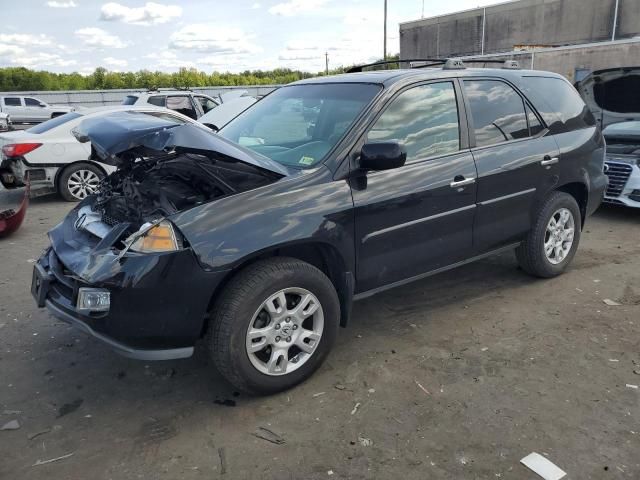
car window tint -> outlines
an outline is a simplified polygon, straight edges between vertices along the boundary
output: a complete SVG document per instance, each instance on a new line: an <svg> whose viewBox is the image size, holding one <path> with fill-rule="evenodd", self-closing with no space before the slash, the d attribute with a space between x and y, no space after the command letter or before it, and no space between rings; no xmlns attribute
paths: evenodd
<svg viewBox="0 0 640 480"><path fill-rule="evenodd" d="M19 106L21 105L20 98L12 97L8 97L4 98L4 104L7 106Z"/></svg>
<svg viewBox="0 0 640 480"><path fill-rule="evenodd" d="M205 114L216 107L217 105L212 99L202 96L196 96L195 98L197 99L201 106Z"/></svg>
<svg viewBox="0 0 640 480"><path fill-rule="evenodd" d="M176 111L193 119L197 119L197 116L194 105L192 103L190 97L186 96L168 96L166 100L166 107L172 110Z"/></svg>
<svg viewBox="0 0 640 480"><path fill-rule="evenodd" d="M535 113L530 109L529 105L525 105L527 116L529 127L529 132L530 136L534 136L541 132L544 128L544 127Z"/></svg>
<svg viewBox="0 0 640 480"><path fill-rule="evenodd" d="M28 106L34 106L38 107L40 106L40 102L38 100L31 98L25 97L25 105Z"/></svg>
<svg viewBox="0 0 640 480"><path fill-rule="evenodd" d="M396 98L378 119L368 133L367 141L372 142L395 141L404 144L407 151L407 161L455 152L460 148L459 122L456 98L454 87L451 82L442 82L415 87L405 91Z"/></svg>
<svg viewBox="0 0 640 480"><path fill-rule="evenodd" d="M476 146L485 146L521 138L525 138L529 136L527 121L525 115L523 100L512 87L503 82L491 80L466 80L464 84L466 94L468 98L475 130Z"/></svg>
<svg viewBox="0 0 640 480"><path fill-rule="evenodd" d="M147 103L158 106L163 107L165 107L166 103L166 97L164 96L152 96L147 99Z"/></svg>
<svg viewBox="0 0 640 480"><path fill-rule="evenodd" d="M560 133L595 125L595 119L574 87L563 79L550 77L523 77L522 82L523 91L532 102L535 108L541 115L552 133Z"/></svg>
<svg viewBox="0 0 640 480"><path fill-rule="evenodd" d="M74 119L78 118L82 116L82 114L75 112L69 112L69 113L59 116L53 118L37 125L26 130L28 133L37 134L41 134L66 123Z"/></svg>
<svg viewBox="0 0 640 480"><path fill-rule="evenodd" d="M125 97L122 103L122 105L133 105L137 101L138 97L133 95L129 95Z"/></svg>

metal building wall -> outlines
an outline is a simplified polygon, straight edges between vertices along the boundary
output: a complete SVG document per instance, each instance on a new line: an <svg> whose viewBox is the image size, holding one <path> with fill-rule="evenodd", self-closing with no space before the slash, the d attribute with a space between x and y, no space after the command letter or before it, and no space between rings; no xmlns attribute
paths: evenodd
<svg viewBox="0 0 640 480"><path fill-rule="evenodd" d="M554 46L586 43L629 38L640 35L640 0L518 0L510 2L400 24L400 58L437 57L474 55L512 51L516 45L541 45ZM614 23L616 4L618 13Z"/></svg>

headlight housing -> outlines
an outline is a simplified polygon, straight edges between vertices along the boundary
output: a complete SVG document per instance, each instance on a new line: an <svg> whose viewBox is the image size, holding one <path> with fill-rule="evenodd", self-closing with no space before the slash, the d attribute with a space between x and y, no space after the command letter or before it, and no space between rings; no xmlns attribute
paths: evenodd
<svg viewBox="0 0 640 480"><path fill-rule="evenodd" d="M152 224L143 225L139 232L133 235L127 243L130 243L129 250L141 253L154 253L176 251L183 248L184 243L181 237L170 222L166 220Z"/></svg>

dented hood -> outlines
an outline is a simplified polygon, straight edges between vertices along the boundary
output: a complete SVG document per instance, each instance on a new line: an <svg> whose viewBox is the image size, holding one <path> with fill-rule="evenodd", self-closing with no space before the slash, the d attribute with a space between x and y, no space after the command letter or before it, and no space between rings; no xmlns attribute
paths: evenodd
<svg viewBox="0 0 640 480"><path fill-rule="evenodd" d="M181 124L145 113L130 111L120 111L84 120L72 131L77 140L81 142L91 142L93 154L100 162L119 167L126 163L135 161L136 157L147 156L153 152L164 152L195 153L207 156L214 155L221 155L227 160L241 162L282 175L288 175L289 171L285 167L270 159L238 145L196 124L188 123ZM129 152L135 155L125 155Z"/></svg>

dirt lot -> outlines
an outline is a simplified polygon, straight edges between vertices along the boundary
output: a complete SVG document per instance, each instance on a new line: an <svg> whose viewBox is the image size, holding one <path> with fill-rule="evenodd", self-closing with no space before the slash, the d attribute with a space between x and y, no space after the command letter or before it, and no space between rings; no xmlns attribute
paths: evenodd
<svg viewBox="0 0 640 480"><path fill-rule="evenodd" d="M0 426L15 419L21 424L18 430L0 431L0 479L301 479L342 478L365 479L538 479L518 461L532 451L543 453L567 472L570 479L640 479L640 390L626 385L640 385L640 211L603 207L588 223L573 268L561 278L545 281L533 279L518 271L512 254L506 254L356 303L351 327L342 331L338 345L321 370L310 381L286 393L267 398L250 398L234 393L202 356L182 361L147 363L121 358L102 345L37 309L28 292L32 263L47 242L45 232L62 218L71 205L49 198L34 200L22 230L0 243ZM253 435L268 434L261 426L280 436L285 442L279 445ZM33 464L71 454L66 458L41 465ZM616 300L621 306L607 306L602 299Z"/></svg>

